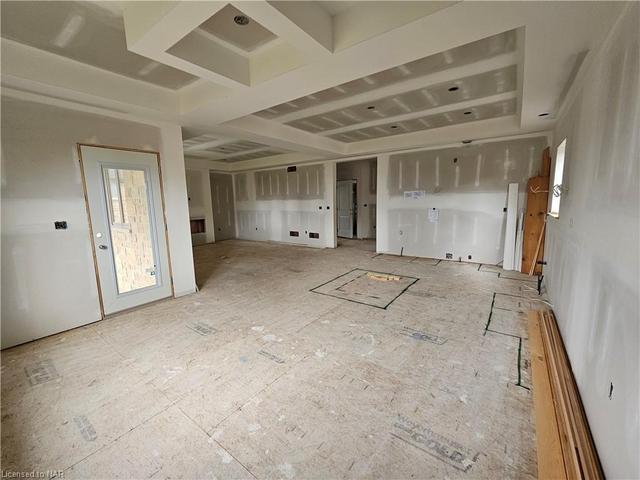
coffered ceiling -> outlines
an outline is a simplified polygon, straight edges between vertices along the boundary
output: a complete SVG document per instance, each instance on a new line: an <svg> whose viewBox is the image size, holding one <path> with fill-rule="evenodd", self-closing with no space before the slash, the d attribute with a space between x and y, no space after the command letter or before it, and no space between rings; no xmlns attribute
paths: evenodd
<svg viewBox="0 0 640 480"><path fill-rule="evenodd" d="M170 89L177 89L197 80L197 77L136 54L127 50L122 12L118 7L119 2L113 2L112 6L87 2L55 1L32 2L28 1L3 1L1 3L1 34L3 39L8 39L86 64Z"/></svg>
<svg viewBox="0 0 640 480"><path fill-rule="evenodd" d="M230 163L267 157L285 153L286 150L274 148L267 145L245 140L237 140L226 138L219 138L210 134L193 136L183 141L185 155L195 157L205 158Z"/></svg>
<svg viewBox="0 0 640 480"><path fill-rule="evenodd" d="M2 82L4 95L51 97L133 116L183 125L185 154L231 168L244 168L257 163L363 155L408 148L547 131L572 80L611 27L624 5L616 2L539 2L267 1L220 2L2 2Z"/></svg>

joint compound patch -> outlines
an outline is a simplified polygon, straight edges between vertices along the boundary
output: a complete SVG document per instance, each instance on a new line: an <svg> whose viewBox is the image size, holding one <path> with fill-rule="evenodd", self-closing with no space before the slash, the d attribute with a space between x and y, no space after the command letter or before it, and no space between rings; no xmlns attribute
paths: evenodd
<svg viewBox="0 0 640 480"><path fill-rule="evenodd" d="M188 328L201 335L206 336L218 331L210 325L203 322L199 321L193 323L187 324L187 328Z"/></svg>
<svg viewBox="0 0 640 480"><path fill-rule="evenodd" d="M407 443L463 472L467 472L477 460L479 454L475 453L456 442L434 432L429 428L419 424L399 414L393 426L392 436Z"/></svg>
<svg viewBox="0 0 640 480"><path fill-rule="evenodd" d="M258 354L275 362L279 364L284 364L285 360L281 358L276 355L263 350L259 350Z"/></svg>
<svg viewBox="0 0 640 480"><path fill-rule="evenodd" d="M52 361L48 359L36 363L32 365L25 367L25 373L31 385L33 386L49 382L57 379L60 377Z"/></svg>
<svg viewBox="0 0 640 480"><path fill-rule="evenodd" d="M81 434L86 441L92 441L96 440L97 434L93 426L85 415L81 415L73 418L74 422L78 428Z"/></svg>
<svg viewBox="0 0 640 480"><path fill-rule="evenodd" d="M427 341L439 345L446 343L447 339L442 337L418 330L413 329L409 327L403 326L400 334L407 336L416 340Z"/></svg>

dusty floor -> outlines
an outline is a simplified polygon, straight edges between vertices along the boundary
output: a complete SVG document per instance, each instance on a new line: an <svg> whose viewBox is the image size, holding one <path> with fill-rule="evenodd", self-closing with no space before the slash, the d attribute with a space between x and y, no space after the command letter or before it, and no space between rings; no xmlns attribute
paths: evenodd
<svg viewBox="0 0 640 480"><path fill-rule="evenodd" d="M163 302L75 330L2 352L2 471L63 471L65 478L363 478L526 478L536 476L535 452L525 319L530 298L536 298L535 283L528 278L490 266L374 254L369 242L343 241L343 248L324 250L235 241L195 248L199 294Z"/></svg>

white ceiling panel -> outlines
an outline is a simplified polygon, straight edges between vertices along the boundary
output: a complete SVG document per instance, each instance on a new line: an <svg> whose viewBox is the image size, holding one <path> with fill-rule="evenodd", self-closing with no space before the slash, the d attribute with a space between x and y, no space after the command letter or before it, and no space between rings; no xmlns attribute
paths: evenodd
<svg viewBox="0 0 640 480"><path fill-rule="evenodd" d="M346 108L289 122L288 125L307 131L316 133L357 124L425 110L432 108L485 97L501 93L512 91L516 89L516 65L507 67L415 90L369 102L359 104Z"/></svg>
<svg viewBox="0 0 640 480"><path fill-rule="evenodd" d="M210 152L214 152L224 154L231 154L259 148L264 148L267 146L262 144L254 142L246 141L240 141L238 142L226 143L222 145L211 148L207 148L206 151Z"/></svg>
<svg viewBox="0 0 640 480"><path fill-rule="evenodd" d="M349 82L257 112L256 114L264 118L275 118L279 116L321 104L374 90L385 86L471 63L514 51L516 47L516 32L512 30L489 37L440 53L389 69Z"/></svg>
<svg viewBox="0 0 640 480"><path fill-rule="evenodd" d="M375 138L379 138L388 136L456 125L475 121L491 119L516 114L516 100L512 99L469 108L459 109L399 122L395 122L359 129L355 129L349 132L330 135L330 138L349 143Z"/></svg>
<svg viewBox="0 0 640 480"><path fill-rule="evenodd" d="M1 14L1 36L5 38L119 74L171 89L177 89L195 81L196 77L171 67L156 62L131 52L127 49L122 15L118 8L103 8L117 2L102 2L98 3L82 2L38 1L4 1L0 2Z"/></svg>
<svg viewBox="0 0 640 480"><path fill-rule="evenodd" d="M286 152L281 150L271 149L266 149L259 152L254 152L223 159L224 161L229 162L236 162L246 160L250 160L254 159L267 157L281 154Z"/></svg>
<svg viewBox="0 0 640 480"><path fill-rule="evenodd" d="M199 27L208 33L238 48L247 53L249 53L261 46L277 38L273 33L255 21L233 6L228 4L205 22ZM245 19L249 22L243 25L241 20L236 20L240 17Z"/></svg>

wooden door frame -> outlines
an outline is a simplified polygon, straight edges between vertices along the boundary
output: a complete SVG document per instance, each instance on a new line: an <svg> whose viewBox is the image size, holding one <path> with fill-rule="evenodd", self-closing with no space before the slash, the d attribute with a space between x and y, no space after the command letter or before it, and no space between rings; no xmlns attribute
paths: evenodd
<svg viewBox="0 0 640 480"><path fill-rule="evenodd" d="M81 176L85 206L87 216L89 233L96 280L101 318L101 320L105 319L104 303L100 280L94 236L88 197L88 191L81 148L87 147L152 154L156 156L159 178L161 203L162 207L162 216L164 223L164 232L167 249L167 257L169 269L169 278L171 290L171 296L175 299L175 291L172 268L165 202L163 178L160 157L160 153L157 151L125 147L109 145L84 143L77 142L76 145ZM117 311L115 314L122 313Z"/></svg>

